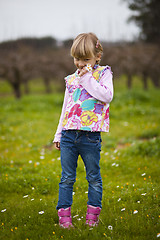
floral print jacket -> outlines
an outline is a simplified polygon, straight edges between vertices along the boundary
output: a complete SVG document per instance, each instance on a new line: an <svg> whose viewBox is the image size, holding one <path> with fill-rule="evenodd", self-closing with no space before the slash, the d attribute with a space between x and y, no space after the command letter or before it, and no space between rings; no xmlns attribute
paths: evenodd
<svg viewBox="0 0 160 240"><path fill-rule="evenodd" d="M96 131L109 132L109 104L112 100L113 96L113 91L112 74L110 66L99 66L91 72L87 72L86 74L79 78L77 71L73 74L68 76L65 78L66 84L66 89L65 93L63 106L61 115L58 127L55 135L54 142L60 142L61 134L61 130L70 130L68 129L91 131Z"/></svg>

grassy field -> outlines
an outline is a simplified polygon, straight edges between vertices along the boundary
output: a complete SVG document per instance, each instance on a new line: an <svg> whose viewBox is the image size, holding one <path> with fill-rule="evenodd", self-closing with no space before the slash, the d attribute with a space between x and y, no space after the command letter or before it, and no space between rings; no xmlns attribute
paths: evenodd
<svg viewBox="0 0 160 240"><path fill-rule="evenodd" d="M52 141L58 122L63 99L63 94L54 93L50 95L42 94L43 86L39 85L38 90L27 96L23 96L20 100L15 100L11 93L10 87L6 83L0 82L0 196L0 239L5 240L37 240L41 239L45 240L56 239L86 240L90 239L99 240L103 239L124 240L150 240L160 239L160 125L160 90L154 89L151 85L148 91L144 91L136 79L132 90L127 90L123 79L115 81L115 94L110 109L110 134L102 134L103 142L101 156L101 172L103 180L103 207L100 217L100 223L98 227L93 229L85 226L85 217L86 211L88 186L85 177L84 165L81 159L78 160L77 176L77 180L74 186L74 191L72 211L74 229L69 231L59 228L58 223L57 211L55 210L58 198L58 184L60 180L61 171L60 160L60 152L53 148Z"/></svg>

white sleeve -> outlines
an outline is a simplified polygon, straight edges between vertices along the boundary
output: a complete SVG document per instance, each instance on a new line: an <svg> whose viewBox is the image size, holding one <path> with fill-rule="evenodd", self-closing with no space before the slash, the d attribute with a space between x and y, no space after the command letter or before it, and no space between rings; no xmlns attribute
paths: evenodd
<svg viewBox="0 0 160 240"><path fill-rule="evenodd" d="M62 124L64 117L66 108L68 101L69 93L67 87L65 91L65 92L63 105L61 114L59 122L55 136L53 142L60 142L62 128Z"/></svg>
<svg viewBox="0 0 160 240"><path fill-rule="evenodd" d="M113 97L113 89L112 74L111 70L106 67L104 73L99 82L94 78L91 72L89 72L82 76L79 81L81 85L85 88L88 93L96 99L103 102L108 103L112 101Z"/></svg>

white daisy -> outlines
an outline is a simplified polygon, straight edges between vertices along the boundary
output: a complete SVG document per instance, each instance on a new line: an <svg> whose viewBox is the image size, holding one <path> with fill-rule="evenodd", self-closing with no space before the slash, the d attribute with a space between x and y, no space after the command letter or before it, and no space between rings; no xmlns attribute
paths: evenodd
<svg viewBox="0 0 160 240"><path fill-rule="evenodd" d="M122 209L121 210L121 211L125 211L125 208L124 208Z"/></svg>
<svg viewBox="0 0 160 240"><path fill-rule="evenodd" d="M6 211L6 209L4 209L0 211L2 212L2 213Z"/></svg>
<svg viewBox="0 0 160 240"><path fill-rule="evenodd" d="M90 64L87 64L85 68L86 68L87 71L92 71L92 68Z"/></svg>
<svg viewBox="0 0 160 240"><path fill-rule="evenodd" d="M134 210L133 214L139 213L138 212L138 210Z"/></svg>
<svg viewBox="0 0 160 240"><path fill-rule="evenodd" d="M147 173L143 173L142 175L141 173L141 176L145 176L146 174Z"/></svg>
<svg viewBox="0 0 160 240"><path fill-rule="evenodd" d="M113 230L113 228L110 224L108 227L109 230Z"/></svg>
<svg viewBox="0 0 160 240"><path fill-rule="evenodd" d="M39 214L42 214L40 215L44 214L44 211L40 211Z"/></svg>
<svg viewBox="0 0 160 240"><path fill-rule="evenodd" d="M23 198L27 198L28 196L29 195L25 195L24 197L23 195Z"/></svg>

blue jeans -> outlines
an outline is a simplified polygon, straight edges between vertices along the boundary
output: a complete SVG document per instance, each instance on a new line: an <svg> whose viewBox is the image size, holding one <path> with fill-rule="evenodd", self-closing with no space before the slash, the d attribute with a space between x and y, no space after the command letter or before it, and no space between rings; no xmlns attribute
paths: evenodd
<svg viewBox="0 0 160 240"><path fill-rule="evenodd" d="M81 155L83 161L86 169L86 178L89 184L88 191L88 204L97 207L102 207L101 203L102 199L102 182L99 163L100 159L101 143L101 137L100 132L95 132L71 130L63 130L62 132L60 145L61 151L61 160L62 172L61 181L59 184L59 197L58 204L56 209L71 207L73 199L72 201L73 186L76 180L76 172L78 156Z"/></svg>

